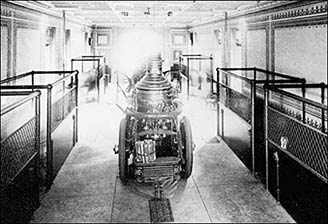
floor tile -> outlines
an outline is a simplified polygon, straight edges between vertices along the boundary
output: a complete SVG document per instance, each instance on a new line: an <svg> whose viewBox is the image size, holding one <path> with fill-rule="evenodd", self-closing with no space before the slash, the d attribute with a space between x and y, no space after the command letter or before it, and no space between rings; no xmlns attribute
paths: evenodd
<svg viewBox="0 0 328 224"><path fill-rule="evenodd" d="M113 194L107 194L105 195L98 195L77 197L57 198L48 198L42 203L40 208L34 213L34 219L32 219L31 223L47 223L51 222L60 223L79 223L83 222L88 223L99 223L110 222L110 216L112 208L112 202Z"/></svg>

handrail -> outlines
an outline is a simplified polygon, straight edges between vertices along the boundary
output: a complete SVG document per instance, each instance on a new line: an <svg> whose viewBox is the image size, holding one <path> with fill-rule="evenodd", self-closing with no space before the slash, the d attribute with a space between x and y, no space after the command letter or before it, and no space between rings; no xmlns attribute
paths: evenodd
<svg viewBox="0 0 328 224"><path fill-rule="evenodd" d="M284 74L270 71L265 70L260 68L255 67L253 68L257 71L263 72L265 73L274 75L279 76L283 78L286 78L298 80L306 80L303 78L299 78Z"/></svg>
<svg viewBox="0 0 328 224"><path fill-rule="evenodd" d="M257 71L265 73L269 75L274 75L279 77L286 78L294 80L299 80L297 81L305 82L305 80L304 78L300 78L284 74L271 71L270 71L255 67L247 67L245 68L217 68L216 71L220 70L223 71L239 71L237 70L244 71ZM256 79L256 72L254 78Z"/></svg>
<svg viewBox="0 0 328 224"><path fill-rule="evenodd" d="M183 54L178 57L186 57L199 56L203 56L200 54Z"/></svg>
<svg viewBox="0 0 328 224"><path fill-rule="evenodd" d="M228 71L223 70L222 71L220 67L219 71L220 70L223 72L228 74L232 76L240 79L246 82L251 83L251 79L238 75Z"/></svg>
<svg viewBox="0 0 328 224"><path fill-rule="evenodd" d="M264 85L264 89L266 89L282 94L286 95L286 96L305 103L319 108L323 110L328 110L327 105L322 104L306 98L304 98L295 94L288 92L285 91L278 88L284 87L282 86L276 86L268 85Z"/></svg>
<svg viewBox="0 0 328 224"><path fill-rule="evenodd" d="M32 74L33 71L29 71L31 72L24 73L16 76L10 77L0 81L0 85L5 83L13 81L21 78L26 77L31 74Z"/></svg>
<svg viewBox="0 0 328 224"><path fill-rule="evenodd" d="M82 55L82 58L92 57L91 58L93 57L96 58L106 57L105 56L97 55Z"/></svg>
<svg viewBox="0 0 328 224"><path fill-rule="evenodd" d="M80 73L78 72L80 71L76 70L68 76L62 78L58 80L51 84L53 86L55 86L61 83L61 82L65 81L70 78L74 75L78 75Z"/></svg>
<svg viewBox="0 0 328 224"><path fill-rule="evenodd" d="M2 116L7 113L13 110L19 106L25 103L35 97L40 96L41 92L42 91L37 90L35 91L24 91L18 92L10 91L0 92L0 96L5 96L22 95L29 95L7 106L1 110L1 116Z"/></svg>
<svg viewBox="0 0 328 224"><path fill-rule="evenodd" d="M33 88L38 89L44 89L51 88L70 78L74 75L78 74L79 73L78 70L74 70L76 71L33 71L29 73L32 74L53 74L68 73L72 73L68 76L62 77L62 78L58 80L53 83L44 85L35 85L33 84L29 85L23 84L25 85L20 85L0 86L0 89L29 89ZM26 73L22 75L26 75L28 73ZM21 76L20 74L19 76Z"/></svg>

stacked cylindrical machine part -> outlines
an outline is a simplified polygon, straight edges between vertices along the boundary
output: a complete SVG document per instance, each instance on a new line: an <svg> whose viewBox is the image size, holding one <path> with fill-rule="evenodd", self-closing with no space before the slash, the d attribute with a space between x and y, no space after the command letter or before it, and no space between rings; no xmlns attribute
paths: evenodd
<svg viewBox="0 0 328 224"><path fill-rule="evenodd" d="M175 111L177 109L177 105L173 101L175 97L173 93L173 87L171 83L163 76L161 71L162 69L162 60L159 55L152 60L148 63L151 70L148 70L147 74L136 84L136 110L139 112L143 112L158 113Z"/></svg>
<svg viewBox="0 0 328 224"><path fill-rule="evenodd" d="M150 139L147 139L143 141L136 141L135 145L136 149L136 156L135 158L136 162L148 163L153 161L156 160L156 154L155 145L155 141Z"/></svg>

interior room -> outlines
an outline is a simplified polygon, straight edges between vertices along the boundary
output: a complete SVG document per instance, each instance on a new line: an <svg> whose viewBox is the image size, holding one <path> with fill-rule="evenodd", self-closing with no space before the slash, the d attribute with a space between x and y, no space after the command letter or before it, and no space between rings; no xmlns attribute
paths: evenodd
<svg viewBox="0 0 328 224"><path fill-rule="evenodd" d="M0 88L1 110L1 223L165 223L327 223L328 145L327 130L328 126L327 25L327 1L56 1L19 1L3 0L1 4L1 75Z"/></svg>

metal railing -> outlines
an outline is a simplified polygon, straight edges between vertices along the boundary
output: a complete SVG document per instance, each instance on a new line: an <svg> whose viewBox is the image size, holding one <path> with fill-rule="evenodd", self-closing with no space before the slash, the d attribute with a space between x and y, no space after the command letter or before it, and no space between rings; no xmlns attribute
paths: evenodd
<svg viewBox="0 0 328 224"><path fill-rule="evenodd" d="M201 67L200 65L202 60L209 60L210 62L210 66L209 77L206 77L210 79L209 80L214 80L213 73L213 57L212 55L208 56L204 56L201 54L183 54L179 56L179 76L181 76L186 78L187 80L187 100L189 100L190 90L190 61L194 60L198 60L200 64L199 63L199 67ZM183 60L185 57L186 59L186 70L184 74L182 70ZM213 94L213 82L211 81L210 84L210 94ZM182 87L181 78L179 77L179 85L181 89ZM182 89L179 90L182 91Z"/></svg>
<svg viewBox="0 0 328 224"><path fill-rule="evenodd" d="M87 62L95 62L97 63L96 68L96 79L97 97L97 101L99 104L100 100L100 90L101 88L100 83L103 82L104 84L104 93L105 95L108 87L109 78L110 74L108 74L104 71L105 67L101 67L106 65L106 60L105 56L95 55L83 55L80 57L71 59L71 70L75 69L74 68L74 62L81 62L81 69L80 74L83 75L84 69L84 63ZM102 60L102 64L101 62Z"/></svg>
<svg viewBox="0 0 328 224"><path fill-rule="evenodd" d="M0 165L1 175L1 220L4 222L16 222L22 215L19 208L23 207L30 211L39 206L39 172L40 150L40 91L23 91L19 92L13 91L0 92L1 101L8 97L14 98L14 101L5 106L1 110L1 161ZM20 109L28 106L31 110L29 116L20 122L11 130L7 134L7 126L12 125L12 122L9 122L13 116L18 115ZM6 132L6 136L2 135ZM16 99L18 96L20 99Z"/></svg>
<svg viewBox="0 0 328 224"><path fill-rule="evenodd" d="M46 146L46 184L49 189L54 178L53 169L53 141L52 134L71 112L75 112L72 117L73 121L73 131L72 135L73 141L73 147L78 140L78 71L32 71L27 73L15 76L1 81L0 89L4 92L7 91L15 91L18 93L27 89L45 91L46 93L41 95L42 100L46 104L42 106L41 119L41 131L46 133L40 137L42 137L42 144L45 140ZM44 80L40 79L41 84L37 82L35 75L42 75L45 77L51 75L59 75L61 73L62 77L55 77L54 81L43 85ZM11 82L14 82L18 80L30 76L31 78L31 84L17 85L11 85Z"/></svg>
<svg viewBox="0 0 328 224"><path fill-rule="evenodd" d="M264 109L265 135L266 187L268 190L269 182L269 152L275 155L276 169L276 196L278 201L280 200L279 177L279 152L284 153L303 167L311 172L326 183L328 178L328 149L327 126L327 104L325 104L325 92L328 88L328 84L319 83L317 84L307 84L299 85L295 84L283 85L264 85L264 93L265 105ZM308 99L305 94L307 89L319 89L321 93L321 103ZM290 109L290 100L296 101L301 106L301 110L294 110ZM297 89L301 90L302 97L289 92L282 89ZM307 107L311 107L311 110L307 110Z"/></svg>
<svg viewBox="0 0 328 224"><path fill-rule="evenodd" d="M250 125L251 169L254 176L256 172L260 175L263 171L265 164L258 162L256 165L255 157L262 157L264 144L264 117L263 110L264 106L263 97L263 83L282 84L286 84L305 83L305 79L298 78L280 73L268 71L254 67L252 68L216 68L217 74L216 81L212 79L212 82L216 83L217 92L216 92L218 101L223 105L232 111L244 120ZM224 138L224 123L223 110L220 111L220 103L217 103L217 135L221 136L220 129L221 126L222 137ZM236 87L233 86L234 83L240 83ZM221 123L220 125L220 118L222 116ZM237 71L241 74L236 74Z"/></svg>

